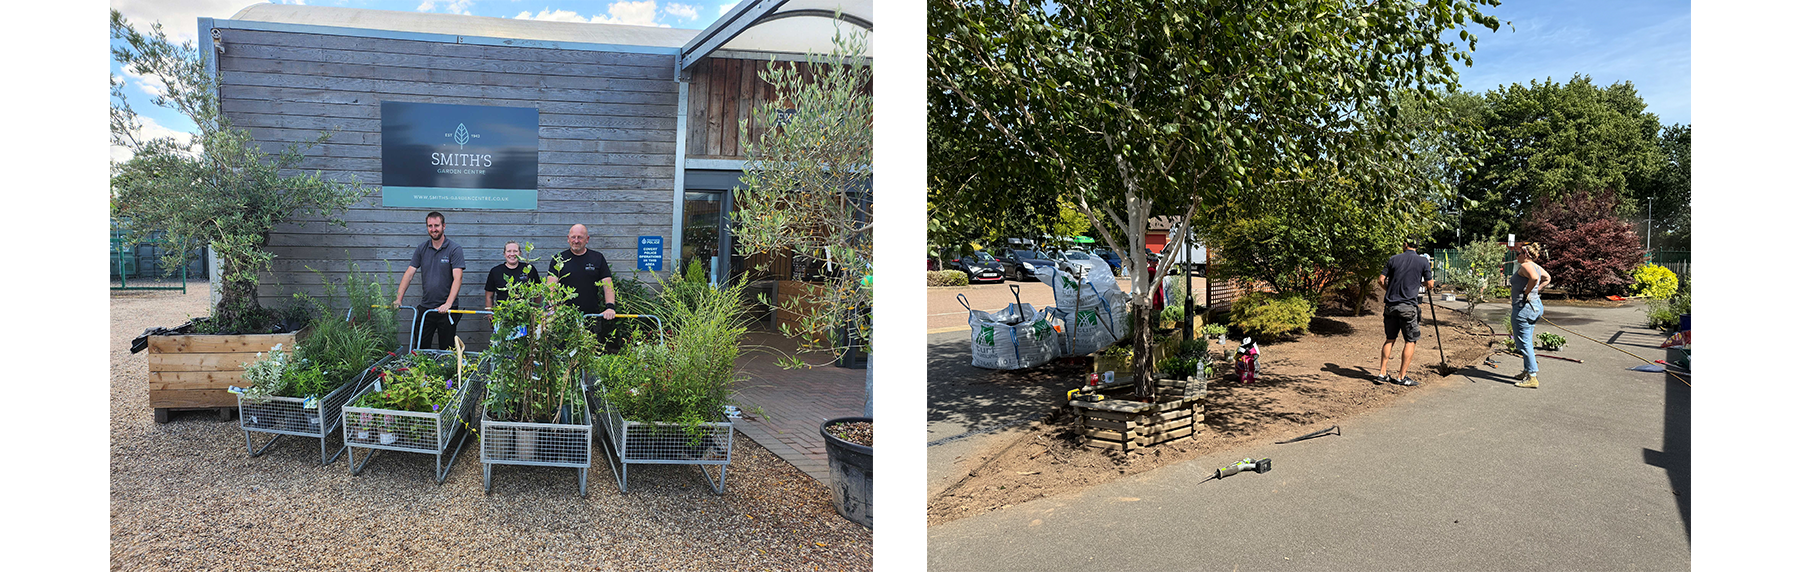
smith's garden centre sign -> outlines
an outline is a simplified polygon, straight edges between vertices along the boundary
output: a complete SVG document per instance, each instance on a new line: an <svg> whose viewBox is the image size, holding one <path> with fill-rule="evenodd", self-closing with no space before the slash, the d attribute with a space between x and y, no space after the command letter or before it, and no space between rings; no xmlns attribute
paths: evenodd
<svg viewBox="0 0 1800 572"><path fill-rule="evenodd" d="M382 101L381 105L383 206L423 208L534 209L537 205L538 109L522 108Z"/></svg>

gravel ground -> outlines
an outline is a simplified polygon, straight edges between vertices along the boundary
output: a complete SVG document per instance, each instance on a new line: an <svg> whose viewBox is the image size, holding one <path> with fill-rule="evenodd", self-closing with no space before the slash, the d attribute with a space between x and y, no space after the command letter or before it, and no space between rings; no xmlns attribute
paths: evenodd
<svg viewBox="0 0 1800 572"><path fill-rule="evenodd" d="M383 451L360 476L351 476L344 458L320 467L317 440L286 437L261 458L249 457L237 422L221 422L211 413L176 413L167 424L156 424L147 403L145 354L129 354L129 341L148 327L177 325L206 311L208 293L204 285L180 292L122 292L111 296L111 565L120 570L445 570L872 570L872 532L835 514L827 489L741 434L737 436L723 496L714 494L695 466L632 467L629 493L621 494L598 446L586 498L579 497L575 469L496 466L492 494L484 495L477 443L467 445L444 484L433 484L434 460L429 456Z"/></svg>

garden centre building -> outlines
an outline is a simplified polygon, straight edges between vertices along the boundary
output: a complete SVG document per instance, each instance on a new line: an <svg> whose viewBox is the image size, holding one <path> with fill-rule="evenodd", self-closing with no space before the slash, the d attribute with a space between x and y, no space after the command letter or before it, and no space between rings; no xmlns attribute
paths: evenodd
<svg viewBox="0 0 1800 572"><path fill-rule="evenodd" d="M464 247L467 266L459 295L463 308L480 307L486 271L501 261L505 241L535 242L541 273L552 254L565 248L568 227L583 223L616 274L630 276L632 270L665 270L698 258L712 277L739 276L748 265L732 259L727 215L744 160L738 127L756 105L774 98L774 89L755 74L772 60L805 68L806 52L829 53L835 29L872 29L872 1L831 1L744 1L705 31L258 3L226 19L200 19L200 38L225 116L270 151L333 130L332 139L310 151L300 168L340 182L357 179L373 192L343 215L348 229L306 218L276 227L267 246L277 257L259 289L264 306L283 307L293 292L319 293L321 276L337 282L354 261L364 272L385 273L391 286L425 236L425 213L438 210L446 215L446 234Z"/></svg>

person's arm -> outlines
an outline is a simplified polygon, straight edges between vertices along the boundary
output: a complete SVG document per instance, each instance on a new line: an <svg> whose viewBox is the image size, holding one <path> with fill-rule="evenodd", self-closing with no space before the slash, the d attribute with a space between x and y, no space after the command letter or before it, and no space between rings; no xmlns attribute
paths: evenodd
<svg viewBox="0 0 1800 572"><path fill-rule="evenodd" d="M611 306L615 304L615 293L613 287L612 279L609 277L602 279L601 284L605 303L608 307L601 313L603 319L611 320L618 314Z"/></svg>
<svg viewBox="0 0 1800 572"><path fill-rule="evenodd" d="M464 269L460 268L452 268L452 273L453 279L449 293L445 301L441 306L437 308L440 313L447 313L456 301L458 296Z"/></svg>
<svg viewBox="0 0 1800 572"><path fill-rule="evenodd" d="M485 298L484 303L484 309L492 310L494 299L494 291L484 291Z"/></svg>
<svg viewBox="0 0 1800 572"><path fill-rule="evenodd" d="M417 268L413 266L409 266L405 271L399 284L393 304L396 308L401 307L403 297L408 288Z"/></svg>

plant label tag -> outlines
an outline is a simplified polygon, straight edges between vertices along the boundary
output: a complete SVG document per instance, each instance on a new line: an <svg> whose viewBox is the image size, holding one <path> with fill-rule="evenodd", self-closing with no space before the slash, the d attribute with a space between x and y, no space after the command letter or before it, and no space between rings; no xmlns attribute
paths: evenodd
<svg viewBox="0 0 1800 572"><path fill-rule="evenodd" d="M235 386L228 386L226 390L230 393L238 395L244 395L246 390L242 388Z"/></svg>
<svg viewBox="0 0 1800 572"><path fill-rule="evenodd" d="M319 409L318 397L314 396L304 399L302 405L303 409Z"/></svg>
<svg viewBox="0 0 1800 572"><path fill-rule="evenodd" d="M383 391L381 382L378 378L373 384L373 391L378 393Z"/></svg>

